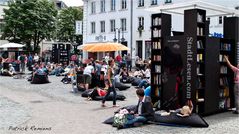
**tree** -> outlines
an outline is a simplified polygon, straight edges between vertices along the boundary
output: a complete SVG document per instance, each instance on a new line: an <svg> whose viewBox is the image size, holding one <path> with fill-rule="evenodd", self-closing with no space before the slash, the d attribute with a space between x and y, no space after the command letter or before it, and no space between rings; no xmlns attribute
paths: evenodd
<svg viewBox="0 0 239 134"><path fill-rule="evenodd" d="M39 43L43 40L52 36L52 32L56 30L56 24L57 10L53 2L49 2L48 0L13 0L9 2L9 9L4 9L4 14L5 12L4 18L5 24L3 32L3 37L8 40L14 42L25 43L29 50L30 50L31 43L33 43L33 51L37 53L37 49L39 49Z"/></svg>
<svg viewBox="0 0 239 134"><path fill-rule="evenodd" d="M76 35L75 34L75 21L80 20L82 20L83 16L83 14L82 9L74 7L68 7L70 8L62 9L59 13L57 25L57 38L59 41L68 42L72 42L80 43L80 40L82 40L82 36Z"/></svg>

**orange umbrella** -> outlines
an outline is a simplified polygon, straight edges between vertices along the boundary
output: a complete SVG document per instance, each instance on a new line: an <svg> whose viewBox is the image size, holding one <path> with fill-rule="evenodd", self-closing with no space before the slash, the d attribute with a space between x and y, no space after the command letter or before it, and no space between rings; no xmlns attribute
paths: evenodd
<svg viewBox="0 0 239 134"><path fill-rule="evenodd" d="M101 52L112 51L116 51L129 50L129 48L119 43L115 43L105 42L103 43L93 43L85 44L80 48L83 50L90 52Z"/></svg>

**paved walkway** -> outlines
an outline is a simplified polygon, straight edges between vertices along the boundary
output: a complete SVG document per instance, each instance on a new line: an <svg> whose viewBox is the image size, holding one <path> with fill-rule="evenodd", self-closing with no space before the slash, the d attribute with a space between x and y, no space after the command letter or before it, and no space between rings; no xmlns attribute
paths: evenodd
<svg viewBox="0 0 239 134"><path fill-rule="evenodd" d="M60 81L62 77L51 76L50 79L51 83L39 85L32 85L24 79L15 79L8 77L0 77L0 122L5 122L0 124L0 134L13 134L17 133L26 134L34 134L38 133L43 134L77 134L81 133L88 134L100 134L98 133L107 134L146 134L146 133L153 134L173 134L177 133L181 134L195 134L200 133L207 134L224 134L226 133L235 134L239 133L239 129L238 125L239 119L238 115L234 115L229 112L207 117L205 119L209 124L210 128L196 128L174 127L155 125L150 125L134 128L119 130L108 125L101 123L106 119L112 116L114 111L119 108L106 107L108 108L100 108L100 101L88 101L80 96L79 94L74 94L70 93L71 85L62 84ZM128 98L124 101L116 101L121 106L125 106L135 104L138 102L135 93L135 89L132 87L126 91L121 92ZM105 104L112 107L112 102L110 101ZM20 130L13 130L17 126ZM38 130L43 128L46 130Z"/></svg>

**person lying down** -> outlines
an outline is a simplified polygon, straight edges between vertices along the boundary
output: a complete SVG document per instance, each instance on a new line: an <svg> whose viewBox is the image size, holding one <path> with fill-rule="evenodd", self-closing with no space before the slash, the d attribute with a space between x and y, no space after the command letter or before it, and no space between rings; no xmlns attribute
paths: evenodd
<svg viewBox="0 0 239 134"><path fill-rule="evenodd" d="M193 105L191 100L188 100L186 104L186 105L183 106L183 107L176 110L170 110L170 112L163 112L159 114L162 116L167 116L171 114L172 113L177 113L177 116L186 117L190 116L192 113L193 109Z"/></svg>

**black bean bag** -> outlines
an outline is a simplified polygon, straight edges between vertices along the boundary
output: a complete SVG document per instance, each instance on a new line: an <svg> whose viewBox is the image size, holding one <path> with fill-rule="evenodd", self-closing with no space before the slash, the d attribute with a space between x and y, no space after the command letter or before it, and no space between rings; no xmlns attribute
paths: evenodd
<svg viewBox="0 0 239 134"><path fill-rule="evenodd" d="M84 91L81 96L84 97L91 97L93 101L94 100L101 100L105 97L103 96L99 96L97 90L91 89L87 89L89 90ZM120 94L117 93L116 100L124 100L126 97L124 95ZM111 92L109 96L106 100L108 101L113 100L113 93Z"/></svg>
<svg viewBox="0 0 239 134"><path fill-rule="evenodd" d="M114 121L114 117L111 117L107 119L102 123L112 125Z"/></svg>
<svg viewBox="0 0 239 134"><path fill-rule="evenodd" d="M187 117L181 117L176 114L178 113L171 113L170 115L166 116L162 116L158 114L155 114L155 124L164 125L179 125L183 126L200 127L207 127L209 126L205 120L200 116L198 114L194 113L191 115Z"/></svg>
<svg viewBox="0 0 239 134"><path fill-rule="evenodd" d="M131 87L119 82L115 82L115 88L118 88L120 91L125 90Z"/></svg>
<svg viewBox="0 0 239 134"><path fill-rule="evenodd" d="M140 78L134 78L131 84L134 86L138 86L140 83L142 79Z"/></svg>
<svg viewBox="0 0 239 134"><path fill-rule="evenodd" d="M42 84L49 83L48 76L46 75L38 75L36 73L32 79L31 84Z"/></svg>

